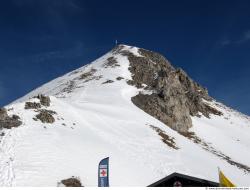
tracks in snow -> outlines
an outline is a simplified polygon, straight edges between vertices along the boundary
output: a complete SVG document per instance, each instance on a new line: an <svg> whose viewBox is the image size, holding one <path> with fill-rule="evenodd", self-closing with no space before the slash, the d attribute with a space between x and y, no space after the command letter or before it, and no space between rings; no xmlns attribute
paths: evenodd
<svg viewBox="0 0 250 190"><path fill-rule="evenodd" d="M0 140L1 140L0 145L0 186L13 186L14 184L15 174L13 165L15 160L14 159L14 152L13 150L16 143L15 137L14 139L12 136L12 130L7 130L6 129L5 134Z"/></svg>

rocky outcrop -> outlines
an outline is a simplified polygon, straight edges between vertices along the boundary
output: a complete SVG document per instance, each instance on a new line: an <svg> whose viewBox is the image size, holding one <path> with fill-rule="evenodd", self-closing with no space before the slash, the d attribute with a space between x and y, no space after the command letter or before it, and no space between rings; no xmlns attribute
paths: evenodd
<svg viewBox="0 0 250 190"><path fill-rule="evenodd" d="M25 105L25 109L37 109L41 108L41 104L40 103L32 102L26 102Z"/></svg>
<svg viewBox="0 0 250 190"><path fill-rule="evenodd" d="M7 118L8 117L7 110L4 108L0 108L0 120L3 120Z"/></svg>
<svg viewBox="0 0 250 190"><path fill-rule="evenodd" d="M73 176L71 178L65 179L60 182L62 184L67 187L83 187L81 183L80 179Z"/></svg>
<svg viewBox="0 0 250 190"><path fill-rule="evenodd" d="M76 88L76 82L72 80L68 81L65 88L63 88L62 92L72 93L70 92L74 91L72 90Z"/></svg>
<svg viewBox="0 0 250 190"><path fill-rule="evenodd" d="M46 96L42 94L40 94L35 98L38 98L40 101L41 105L48 107L50 106L50 103L51 101L49 96Z"/></svg>
<svg viewBox="0 0 250 190"><path fill-rule="evenodd" d="M42 109L38 111L40 112L40 113L36 115L36 119L38 119L43 123L53 123L55 122L55 118L53 116L56 112L50 110Z"/></svg>
<svg viewBox="0 0 250 190"><path fill-rule="evenodd" d="M40 101L40 103L32 102L26 102L25 105L25 109L34 109L35 111L40 113L38 114L32 119L36 121L39 120L43 123L53 123L55 122L55 118L52 116L57 113L56 112L51 110L43 109L41 109L42 106L49 107L51 102L50 97L48 96L42 95L44 94L39 94L39 95L34 97L34 98L38 98Z"/></svg>
<svg viewBox="0 0 250 190"><path fill-rule="evenodd" d="M213 148L212 144L205 141L199 137L193 132L188 132L184 133L179 133L189 139L200 146L203 149L210 152L211 153L220 158L224 160L230 164L231 165L235 166L240 169L244 171L244 173L250 173L250 167L246 165L241 163L234 160L230 157L222 152L218 150L214 147Z"/></svg>
<svg viewBox="0 0 250 190"><path fill-rule="evenodd" d="M104 64L104 68L105 68L112 67L110 68L119 67L120 66L117 61L116 58L113 57L109 57Z"/></svg>
<svg viewBox="0 0 250 190"><path fill-rule="evenodd" d="M182 132L186 131L192 126L192 122L188 111L185 106L185 100L180 99L176 101L172 96L170 99L168 105L164 99L160 97L156 94L147 95L141 94L139 94L133 97L132 98L132 102L147 113L158 119L169 126L175 130Z"/></svg>
<svg viewBox="0 0 250 190"><path fill-rule="evenodd" d="M134 97L132 97L132 102L137 106L149 114L166 124L173 129L179 132L187 132L190 127L192 127L192 123L191 116L199 116L200 113L207 117L211 114L221 115L222 113L204 102L203 99L211 102L212 98L208 95L208 91L200 85L192 80L182 69L176 69L161 55L157 53L143 49L139 49L140 58L129 51L123 50L122 46L117 46L113 51L113 53L119 53L125 56L127 56L130 63L129 69L132 75L132 80L128 81L128 84L136 86L138 88L143 88L152 92L151 94L146 94L140 93Z"/></svg>
<svg viewBox="0 0 250 190"><path fill-rule="evenodd" d="M5 129L10 129L14 127L20 127L18 126L22 125L22 121L20 121L20 117L16 115L11 116L13 117L8 116L7 111L5 108L0 108L0 129L7 128Z"/></svg>
<svg viewBox="0 0 250 190"><path fill-rule="evenodd" d="M173 137L171 137L164 132L164 131L159 128L152 125L150 125L151 128L158 133L158 134L162 139L161 138L162 142L163 142L171 148L176 149L174 150L178 150L180 148L176 145L175 141L175 138Z"/></svg>
<svg viewBox="0 0 250 190"><path fill-rule="evenodd" d="M84 82L84 83L94 80L100 80L102 77L102 75L97 76L94 74L98 71L94 68L91 68L91 70L87 72L85 72L78 77L73 80L83 80Z"/></svg>
<svg viewBox="0 0 250 190"><path fill-rule="evenodd" d="M84 72L86 73L81 74L79 79L82 80L87 78L92 77L97 70L93 68L88 72Z"/></svg>

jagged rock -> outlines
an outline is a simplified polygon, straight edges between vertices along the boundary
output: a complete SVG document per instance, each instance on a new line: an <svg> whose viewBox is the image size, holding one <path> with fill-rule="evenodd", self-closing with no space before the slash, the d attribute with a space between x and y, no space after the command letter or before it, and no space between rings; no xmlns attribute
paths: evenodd
<svg viewBox="0 0 250 190"><path fill-rule="evenodd" d="M199 116L199 112L208 118L210 114L214 114L221 115L222 113L206 104L203 100L211 101L212 99L208 94L207 90L197 83L192 80L182 69L175 69L166 58L159 54L154 52L142 49L138 50L142 57L139 57L128 51L121 49L123 48L118 46L112 51L115 53L120 53L125 56L127 56L130 63L129 69L132 75L132 80L127 81L128 84L136 86L137 88L141 88L145 85L147 86L146 90L152 90L153 94L147 95L140 93L134 97L132 97L132 102L146 112L166 124L173 129L180 132L186 132L192 125L191 116Z"/></svg>
<svg viewBox="0 0 250 190"><path fill-rule="evenodd" d="M49 107L50 105L50 101L51 103L50 98L49 96L42 95L44 94L40 94L35 98L38 98L39 99L41 104L44 106Z"/></svg>
<svg viewBox="0 0 250 190"><path fill-rule="evenodd" d="M43 110L39 110L40 113L36 115L37 120L38 119L43 123L54 123L55 121L54 116L53 118L53 114L55 114L55 113L54 111L42 109Z"/></svg>
<svg viewBox="0 0 250 190"><path fill-rule="evenodd" d="M66 179L62 180L61 182L64 186L69 187L83 187L81 183L80 179L76 178L73 176L73 177Z"/></svg>
<svg viewBox="0 0 250 190"><path fill-rule="evenodd" d="M26 102L25 105L25 109L37 109L41 108L41 104L40 103L32 102Z"/></svg>
<svg viewBox="0 0 250 190"><path fill-rule="evenodd" d="M9 129L13 128L14 127L18 127L23 124L22 123L20 120L20 117L16 115L14 115L11 117L8 116L7 111L5 108L0 108L0 129L4 128Z"/></svg>

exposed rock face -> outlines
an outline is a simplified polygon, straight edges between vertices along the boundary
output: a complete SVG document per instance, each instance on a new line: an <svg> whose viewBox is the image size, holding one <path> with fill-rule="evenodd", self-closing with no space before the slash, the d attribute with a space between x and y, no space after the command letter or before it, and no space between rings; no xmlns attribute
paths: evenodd
<svg viewBox="0 0 250 190"><path fill-rule="evenodd" d="M0 108L0 129L5 128L10 129L14 127L18 127L23 123L20 121L20 117L16 115L14 115L11 117L8 116L7 111L5 108Z"/></svg>
<svg viewBox="0 0 250 190"><path fill-rule="evenodd" d="M40 94L35 98L38 98L39 99L41 104L44 106L49 107L50 105L50 101L51 103L50 98L49 96L45 96L45 95Z"/></svg>
<svg viewBox="0 0 250 190"><path fill-rule="evenodd" d="M25 109L37 109L41 108L41 104L40 103L32 102L26 102L25 105Z"/></svg>
<svg viewBox="0 0 250 190"><path fill-rule="evenodd" d="M132 80L127 83L135 86L138 88L143 88L146 84L145 90L150 90L153 92L151 95L139 93L139 94L132 98L132 102L144 111L158 119L173 129L179 132L187 132L190 127L192 127L192 123L191 116L197 116L200 111L204 116L209 117L209 114L214 114L221 115L222 113L206 104L202 99L209 101L213 100L208 94L207 90L197 83L192 80L182 69L176 69L161 55L157 53L139 48L139 52L142 57L136 56L130 52L122 50L122 46L118 46L112 51L115 53L120 53L128 57L130 64L129 70L132 74Z"/></svg>
<svg viewBox="0 0 250 190"><path fill-rule="evenodd" d="M172 96L170 99L168 105L164 100L164 99L159 97L157 94L147 95L141 94L139 94L134 97L132 97L132 102L146 112L169 126L175 130L182 132L186 131L192 126L192 122L188 111L185 106L185 100L180 99L176 101Z"/></svg>
<svg viewBox="0 0 250 190"><path fill-rule="evenodd" d="M43 110L39 110L40 113L37 115L36 116L37 120L38 119L43 123L54 123L55 121L54 116L53 118L53 114L55 114L55 113L54 111L42 109Z"/></svg>

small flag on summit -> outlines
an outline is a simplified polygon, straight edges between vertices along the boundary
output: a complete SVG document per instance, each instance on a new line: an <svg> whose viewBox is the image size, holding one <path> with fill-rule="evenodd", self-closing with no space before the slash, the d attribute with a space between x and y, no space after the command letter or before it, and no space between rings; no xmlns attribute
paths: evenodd
<svg viewBox="0 0 250 190"><path fill-rule="evenodd" d="M236 187L222 172L218 167L219 177L219 181L220 187Z"/></svg>
<svg viewBox="0 0 250 190"><path fill-rule="evenodd" d="M107 157L100 161L98 169L98 187L109 187L109 157Z"/></svg>

